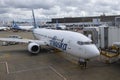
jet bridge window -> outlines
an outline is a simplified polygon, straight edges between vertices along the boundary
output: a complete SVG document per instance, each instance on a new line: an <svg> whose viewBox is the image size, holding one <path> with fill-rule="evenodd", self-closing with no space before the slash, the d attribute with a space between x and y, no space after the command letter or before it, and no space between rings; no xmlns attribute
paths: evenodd
<svg viewBox="0 0 120 80"><path fill-rule="evenodd" d="M88 45L93 43L91 42L85 42L77 41L77 44L82 45Z"/></svg>

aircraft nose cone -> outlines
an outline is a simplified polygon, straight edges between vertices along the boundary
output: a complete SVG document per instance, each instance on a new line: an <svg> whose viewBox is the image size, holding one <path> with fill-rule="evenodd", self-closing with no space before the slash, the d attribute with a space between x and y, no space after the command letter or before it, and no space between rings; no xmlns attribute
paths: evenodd
<svg viewBox="0 0 120 80"><path fill-rule="evenodd" d="M87 54L89 58L95 57L100 55L100 53L96 46L94 45L88 45L86 48L86 54Z"/></svg>

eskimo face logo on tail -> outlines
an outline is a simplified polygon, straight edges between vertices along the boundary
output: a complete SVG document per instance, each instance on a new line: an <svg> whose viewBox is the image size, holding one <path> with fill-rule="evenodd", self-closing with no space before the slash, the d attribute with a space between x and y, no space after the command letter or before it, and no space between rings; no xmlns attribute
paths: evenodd
<svg viewBox="0 0 120 80"><path fill-rule="evenodd" d="M55 47L58 48L63 49L61 50L66 50L67 46L67 44L62 42L64 41L63 40L65 39L60 40L56 38L58 37L54 36L50 41L50 45Z"/></svg>

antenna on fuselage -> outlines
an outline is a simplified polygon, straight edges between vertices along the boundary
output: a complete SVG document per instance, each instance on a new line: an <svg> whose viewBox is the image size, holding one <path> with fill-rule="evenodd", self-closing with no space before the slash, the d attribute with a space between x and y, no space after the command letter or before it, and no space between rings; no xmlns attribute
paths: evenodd
<svg viewBox="0 0 120 80"><path fill-rule="evenodd" d="M35 19L34 10L32 8L32 12L33 20L34 28L37 28L36 20Z"/></svg>

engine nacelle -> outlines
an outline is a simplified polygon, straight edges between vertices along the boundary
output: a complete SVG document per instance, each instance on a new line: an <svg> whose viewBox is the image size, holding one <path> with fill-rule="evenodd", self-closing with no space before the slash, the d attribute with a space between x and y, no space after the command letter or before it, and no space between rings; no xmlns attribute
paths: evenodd
<svg viewBox="0 0 120 80"><path fill-rule="evenodd" d="M28 51L34 54L35 54L39 53L40 49L40 46L36 43L29 43L28 47Z"/></svg>

